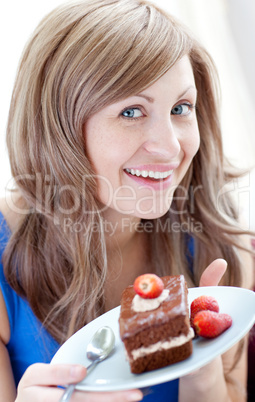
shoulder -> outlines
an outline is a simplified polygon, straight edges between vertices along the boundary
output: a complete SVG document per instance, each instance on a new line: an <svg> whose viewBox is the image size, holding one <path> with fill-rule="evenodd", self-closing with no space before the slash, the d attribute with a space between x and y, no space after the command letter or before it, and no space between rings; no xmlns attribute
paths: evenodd
<svg viewBox="0 0 255 402"><path fill-rule="evenodd" d="M11 208L8 207L8 203L7 199L3 198L0 201L0 212L4 218L1 217L0 222L0 259L1 257L0 264L0 314L1 318L0 339L5 345L9 342L10 336L10 326L6 303L8 303L6 297L11 293L8 290L8 286L5 279L3 271L2 260L2 254L4 250L9 237L8 228L14 228L16 219L15 215L11 212ZM6 224L8 227L7 229Z"/></svg>
<svg viewBox="0 0 255 402"><path fill-rule="evenodd" d="M9 193L8 197L0 198L0 211L8 228L11 232L15 230L17 224L25 212L25 203L24 201L17 191ZM1 318L0 339L5 344L7 344L10 338L10 326L6 302L11 303L9 299L10 299L12 292L10 292L8 285L4 279L3 268L0 260L0 314ZM1 240L0 255L1 256L4 249L8 240L9 234L7 234L7 230L5 225L0 227L1 233L2 235L0 239Z"/></svg>
<svg viewBox="0 0 255 402"><path fill-rule="evenodd" d="M2 292L0 287L0 310L1 320L0 337L0 341L2 341L5 345L9 342L10 336L10 327L8 315L6 306Z"/></svg>
<svg viewBox="0 0 255 402"><path fill-rule="evenodd" d="M26 204L24 200L21 196L18 191L14 191L9 193L9 195L3 198L0 198L0 211L2 214L11 232L15 229L17 224L20 220L24 214L26 210Z"/></svg>

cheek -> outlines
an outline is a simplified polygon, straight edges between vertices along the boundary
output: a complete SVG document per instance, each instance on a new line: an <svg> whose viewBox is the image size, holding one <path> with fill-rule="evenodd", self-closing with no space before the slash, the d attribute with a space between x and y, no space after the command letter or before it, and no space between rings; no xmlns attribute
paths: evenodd
<svg viewBox="0 0 255 402"><path fill-rule="evenodd" d="M200 137L199 132L198 132L194 139L193 144L192 142L190 151L191 153L191 157L193 158L197 152L200 146Z"/></svg>
<svg viewBox="0 0 255 402"><path fill-rule="evenodd" d="M189 134L185 139L183 143L183 149L185 154L187 158L191 159L194 157L198 150L200 145L200 136L199 132L198 127L195 127L191 130L189 130Z"/></svg>

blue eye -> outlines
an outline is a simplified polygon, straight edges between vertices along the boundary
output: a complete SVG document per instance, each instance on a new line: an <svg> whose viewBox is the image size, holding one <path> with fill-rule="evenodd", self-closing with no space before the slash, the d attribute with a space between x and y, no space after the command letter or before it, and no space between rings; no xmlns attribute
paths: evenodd
<svg viewBox="0 0 255 402"><path fill-rule="evenodd" d="M178 105L177 105L171 110L171 114L176 115L188 115L190 111L193 107L193 105L189 104L180 104Z"/></svg>
<svg viewBox="0 0 255 402"><path fill-rule="evenodd" d="M142 116L143 116L143 114L139 108L128 108L124 110L121 114L123 116L127 118L138 118Z"/></svg>

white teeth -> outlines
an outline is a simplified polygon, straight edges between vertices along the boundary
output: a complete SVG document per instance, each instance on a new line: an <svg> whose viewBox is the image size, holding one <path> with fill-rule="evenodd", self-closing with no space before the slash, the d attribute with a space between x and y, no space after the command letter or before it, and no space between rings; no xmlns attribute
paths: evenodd
<svg viewBox="0 0 255 402"><path fill-rule="evenodd" d="M172 174L173 172L173 170L171 170L163 172L153 171L149 171L143 170L141 171L137 169L127 169L129 168L125 169L127 172L135 176L141 176L145 178L148 177L156 179L162 179L166 178Z"/></svg>

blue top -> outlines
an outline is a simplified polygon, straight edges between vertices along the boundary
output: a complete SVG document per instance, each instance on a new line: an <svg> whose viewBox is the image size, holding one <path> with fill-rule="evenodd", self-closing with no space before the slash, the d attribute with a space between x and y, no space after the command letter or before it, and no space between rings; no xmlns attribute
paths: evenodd
<svg viewBox="0 0 255 402"><path fill-rule="evenodd" d="M34 363L40 362L49 363L59 347L59 345L43 326L33 313L27 301L18 295L7 283L3 273L2 256L10 235L10 231L3 216L0 211L0 286L5 302L10 324L10 340L7 346L13 371L15 381L17 385L27 367ZM157 385L146 389L144 400L146 402L165 401L178 402L178 391L179 379L165 383ZM187 246L192 255L193 242L188 242Z"/></svg>
<svg viewBox="0 0 255 402"><path fill-rule="evenodd" d="M43 327L32 311L27 301L20 297L9 285L6 281L4 276L2 262L2 255L10 235L10 231L1 213L0 214L0 285L7 311L10 325L10 340L7 346L13 371L15 381L17 385L21 377L28 366L36 362L49 362L59 347L58 343L53 338Z"/></svg>

